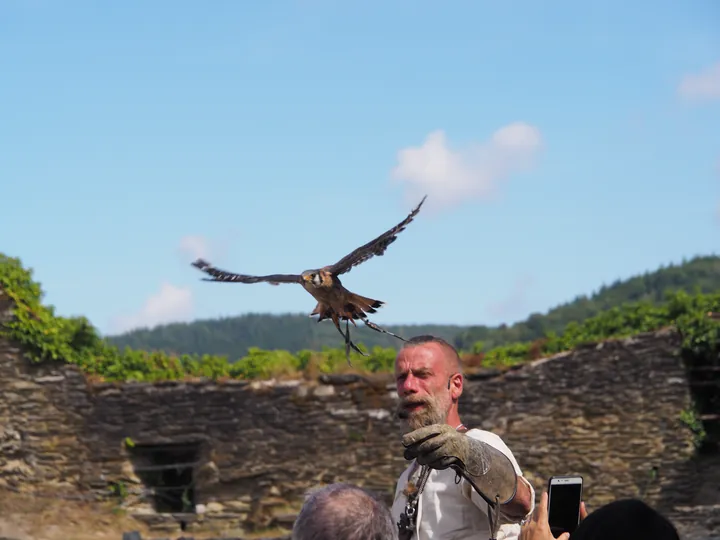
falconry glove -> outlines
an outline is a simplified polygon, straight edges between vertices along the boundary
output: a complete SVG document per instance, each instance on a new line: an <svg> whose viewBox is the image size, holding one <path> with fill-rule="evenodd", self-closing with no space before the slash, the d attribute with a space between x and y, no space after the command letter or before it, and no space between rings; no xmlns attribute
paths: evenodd
<svg viewBox="0 0 720 540"><path fill-rule="evenodd" d="M435 424L420 428L404 436L402 442L405 447L404 456L406 460L416 459L419 464L440 470L452 468L460 475L465 478L491 507L510 502L516 494L517 474L511 462L505 454L484 442L475 439L457 431L448 424Z"/></svg>

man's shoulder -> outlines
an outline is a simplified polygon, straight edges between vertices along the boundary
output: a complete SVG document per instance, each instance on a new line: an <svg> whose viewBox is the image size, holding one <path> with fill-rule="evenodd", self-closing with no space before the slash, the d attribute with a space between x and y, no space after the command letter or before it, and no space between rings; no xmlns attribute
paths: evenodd
<svg viewBox="0 0 720 540"><path fill-rule="evenodd" d="M474 439L482 441L504 452L509 452L509 449L507 445L501 437L495 433L478 428L471 428L466 433L466 435Z"/></svg>
<svg viewBox="0 0 720 540"><path fill-rule="evenodd" d="M478 428L469 428L466 434L471 437L477 439L487 441L493 440L494 441L502 441L502 438L498 435L496 433Z"/></svg>
<svg viewBox="0 0 720 540"><path fill-rule="evenodd" d="M522 475L522 471L512 451L499 435L492 432L476 428L467 430L466 434L474 439L479 440L493 447L508 457L519 475Z"/></svg>

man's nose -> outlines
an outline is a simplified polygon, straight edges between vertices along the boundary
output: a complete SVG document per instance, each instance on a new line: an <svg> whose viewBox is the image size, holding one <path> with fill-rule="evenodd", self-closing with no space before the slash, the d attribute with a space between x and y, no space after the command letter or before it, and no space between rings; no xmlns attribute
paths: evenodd
<svg viewBox="0 0 720 540"><path fill-rule="evenodd" d="M407 376L402 382L400 386L400 394L404 396L411 394L417 393L418 389L417 382L412 376Z"/></svg>

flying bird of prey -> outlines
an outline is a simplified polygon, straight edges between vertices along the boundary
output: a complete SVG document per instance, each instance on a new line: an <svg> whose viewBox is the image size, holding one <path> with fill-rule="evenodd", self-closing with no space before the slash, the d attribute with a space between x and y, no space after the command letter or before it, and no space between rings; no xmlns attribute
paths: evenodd
<svg viewBox="0 0 720 540"><path fill-rule="evenodd" d="M294 283L299 284L318 301L310 317L318 315L317 323L330 318L345 340L347 360L350 364L350 347L364 356L369 356L357 347L350 338L349 323L357 326L356 320L361 319L366 326L378 332L387 334L404 341L405 339L380 327L368 319L366 315L375 313L385 302L355 294L344 287L339 276L375 256L382 256L387 248L416 216L419 212L427 196L425 196L403 221L371 241L353 251L334 264L315 269L304 271L300 274L275 274L256 276L233 273L216 268L200 257L191 264L212 277L202 281L249 283L265 282L275 285L282 283ZM345 332L341 329L340 321L345 321Z"/></svg>

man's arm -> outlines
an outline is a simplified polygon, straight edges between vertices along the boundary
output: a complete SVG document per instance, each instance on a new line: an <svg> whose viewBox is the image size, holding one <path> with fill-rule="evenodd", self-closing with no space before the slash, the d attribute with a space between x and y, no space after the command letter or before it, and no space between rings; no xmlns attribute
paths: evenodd
<svg viewBox="0 0 720 540"><path fill-rule="evenodd" d="M532 513L535 507L535 492L532 486L521 474L517 474L515 495L508 502L499 505L498 509L501 516L500 523L519 523L528 518ZM466 479L462 479L463 486L462 493L474 504L480 508L485 512L486 501Z"/></svg>
<svg viewBox="0 0 720 540"><path fill-rule="evenodd" d="M406 448L404 455L406 459L416 458L418 463L437 469L453 468L463 478L462 493L484 511L487 503L493 504L498 503L502 523L518 523L528 516L534 505L533 487L523 479L521 470L511 451L500 437L490 432L479 430L471 430L463 434L446 424L435 424L417 429L403 437L403 444Z"/></svg>
<svg viewBox="0 0 720 540"><path fill-rule="evenodd" d="M533 511L534 507L534 490L527 480L518 473L516 492L512 500L506 504L502 506L501 511L509 517L523 519Z"/></svg>
<svg viewBox="0 0 720 540"><path fill-rule="evenodd" d="M535 491L529 481L523 477L521 468L510 449L499 436L491 432L474 431L467 435L492 447L503 454L509 461L515 473L515 494L509 501L500 505L499 510L502 516L501 523L516 523L528 518L534 510L535 504ZM486 501L469 485L471 492L466 493L475 505L480 505Z"/></svg>

